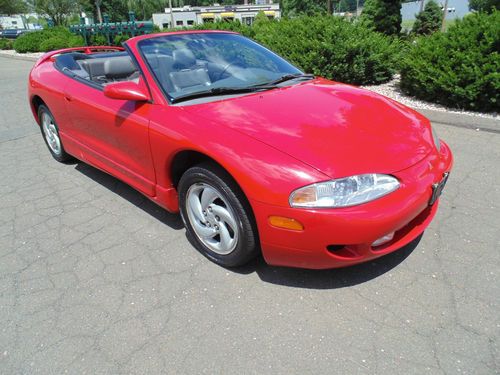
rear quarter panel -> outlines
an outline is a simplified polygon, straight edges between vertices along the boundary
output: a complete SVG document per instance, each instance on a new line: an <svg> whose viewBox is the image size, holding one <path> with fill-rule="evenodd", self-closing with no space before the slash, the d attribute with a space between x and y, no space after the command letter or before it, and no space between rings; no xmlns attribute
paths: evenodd
<svg viewBox="0 0 500 375"><path fill-rule="evenodd" d="M64 91L66 85L70 84L71 80L60 72L56 70L51 60L47 60L38 65L35 64L29 75L29 82L28 93L30 105L36 120L39 123L33 100L37 95L44 102L52 113L58 125L62 137L64 137L64 133L70 123L65 104Z"/></svg>

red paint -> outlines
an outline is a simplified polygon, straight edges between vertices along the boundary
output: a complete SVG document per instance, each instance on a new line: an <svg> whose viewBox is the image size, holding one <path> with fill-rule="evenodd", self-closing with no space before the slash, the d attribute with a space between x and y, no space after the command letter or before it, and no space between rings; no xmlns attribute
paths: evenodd
<svg viewBox="0 0 500 375"><path fill-rule="evenodd" d="M58 122L61 137L67 152L121 179L171 212L178 212L177 192L171 178L172 161L177 153L187 150L197 151L215 160L231 174L247 197L255 214L264 257L269 264L313 268L341 267L372 259L396 250L421 234L432 220L438 205L426 207L431 195L431 185L441 180L443 173L452 170L452 153L443 141L440 152L434 147L429 121L415 111L382 96L350 86L322 79L318 79L283 88L190 106L170 105L155 82L137 50L137 42L152 36L142 35L126 41L143 73L138 85L130 82L111 84L103 91L74 80L55 69L52 57L62 51L44 55L30 72L29 97L33 109L33 97L38 96L47 104ZM313 183L363 173L385 173L395 175L402 185L394 192L374 201L357 206L338 209L298 209L289 207L288 198L294 189ZM267 218L273 215L296 219L305 226L303 231L291 231L270 226ZM392 231L397 231L394 240L375 249L369 245L378 238ZM337 253L328 252L326 245L347 245Z"/></svg>
<svg viewBox="0 0 500 375"><path fill-rule="evenodd" d="M124 82L118 82L109 84L105 86L103 91L105 96L109 98L130 101L149 101L150 99L147 88L142 81L139 84L131 81Z"/></svg>

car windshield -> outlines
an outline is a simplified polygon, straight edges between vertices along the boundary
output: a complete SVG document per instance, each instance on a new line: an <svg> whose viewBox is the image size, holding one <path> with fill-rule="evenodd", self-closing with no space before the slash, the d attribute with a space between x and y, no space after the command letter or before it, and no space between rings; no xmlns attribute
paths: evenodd
<svg viewBox="0 0 500 375"><path fill-rule="evenodd" d="M190 33L166 35L144 40L139 43L139 48L159 83L171 101L211 95L221 95L242 92L249 92L253 89L269 89L273 85L302 76L301 71L283 59L262 46L238 34L226 33Z"/></svg>

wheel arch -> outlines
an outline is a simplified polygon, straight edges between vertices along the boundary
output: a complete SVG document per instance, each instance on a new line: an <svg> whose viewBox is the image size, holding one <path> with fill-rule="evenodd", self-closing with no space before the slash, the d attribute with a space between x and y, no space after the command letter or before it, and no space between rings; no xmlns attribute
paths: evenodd
<svg viewBox="0 0 500 375"><path fill-rule="evenodd" d="M36 121L40 126L40 122L38 116L38 110L41 104L47 106L43 99L38 95L33 95L33 96L30 101L31 108Z"/></svg>
<svg viewBox="0 0 500 375"><path fill-rule="evenodd" d="M192 149L184 149L176 153L171 160L168 173L173 186L177 189L178 184L183 174L191 167L204 163L210 163L214 164L230 177L236 184L248 200L241 185L230 171L224 165L205 153Z"/></svg>
<svg viewBox="0 0 500 375"><path fill-rule="evenodd" d="M242 196L245 200L244 204L250 209L252 217L255 221L255 216L247 194L244 188L231 171L215 159L205 153L192 149L185 149L176 153L172 159L168 169L169 178L173 186L177 191L178 184L183 174L191 167L205 163L211 163L215 165L231 179L240 191Z"/></svg>

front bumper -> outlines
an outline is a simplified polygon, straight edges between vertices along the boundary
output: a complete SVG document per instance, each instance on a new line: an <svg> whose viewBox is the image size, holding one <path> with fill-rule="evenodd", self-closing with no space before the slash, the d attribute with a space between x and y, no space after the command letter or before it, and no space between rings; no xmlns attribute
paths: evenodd
<svg viewBox="0 0 500 375"><path fill-rule="evenodd" d="M393 174L401 181L400 188L393 193L371 202L357 206L337 209L301 209L269 205L258 201L251 201L259 231L263 256L267 263L273 265L318 269L343 267L371 260L392 252L406 245L423 233L436 214L439 200L429 207L429 201L432 195L432 185L442 180L444 172L448 172L452 169L453 157L448 146L442 141L440 154L433 153L411 167ZM298 231L277 228L270 225L267 219L273 215L292 218L303 224L304 230ZM374 241L391 232L395 232L394 239L377 247L370 246Z"/></svg>

